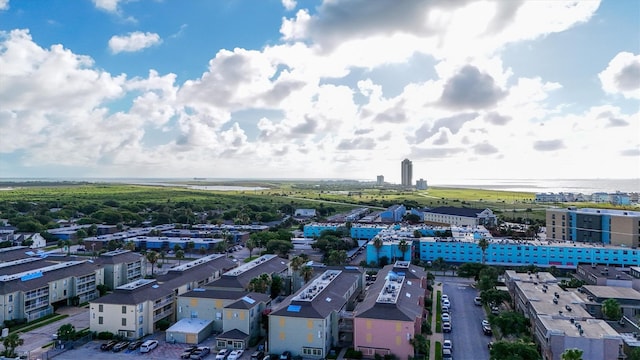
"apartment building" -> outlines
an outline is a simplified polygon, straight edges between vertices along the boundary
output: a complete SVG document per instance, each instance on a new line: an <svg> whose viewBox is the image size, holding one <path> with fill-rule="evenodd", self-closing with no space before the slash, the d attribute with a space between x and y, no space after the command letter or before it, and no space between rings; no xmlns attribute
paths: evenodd
<svg viewBox="0 0 640 360"><path fill-rule="evenodd" d="M204 286L208 289L230 291L243 291L247 289L249 284L252 279L263 274L285 276L288 271L288 260L279 257L273 254L266 254L247 263L245 263L223 273L220 278Z"/></svg>
<svg viewBox="0 0 640 360"><path fill-rule="evenodd" d="M222 273L236 265L223 255L213 254L173 268L166 274L160 275L155 279L141 279L115 288L113 292L90 302L90 330L98 332L110 332L124 337L128 339L136 339L154 332L158 327L158 323L162 321L174 322L176 318L176 298L180 295L194 289L199 288L219 277ZM116 314L121 316L112 316Z"/></svg>
<svg viewBox="0 0 640 360"><path fill-rule="evenodd" d="M55 307L83 303L94 299L100 296L96 286L103 283L104 274L102 267L87 261L70 261L52 262L38 256L8 261L0 264L0 323L8 320L23 319L33 321L53 313Z"/></svg>
<svg viewBox="0 0 640 360"><path fill-rule="evenodd" d="M421 324L425 317L424 302L426 287L426 274L423 269L415 266L406 261L399 261L394 264L386 266L378 272L377 279L370 287L362 303L358 304L354 313L354 349L362 352L365 357L370 358L393 354L399 359L405 359L414 356L414 351L410 341L421 332Z"/></svg>
<svg viewBox="0 0 640 360"><path fill-rule="evenodd" d="M380 212L380 221L387 223L394 223L401 222L406 214L406 206L399 204L395 204L397 205L393 205L384 211Z"/></svg>
<svg viewBox="0 0 640 360"><path fill-rule="evenodd" d="M530 320L533 327L534 340L540 348L544 360L561 360L561 355L566 349L575 348L583 350L583 360L621 359L623 341L621 336L607 323L603 320L594 318L585 307L585 302L577 292L571 291L565 291L557 285L557 281L550 273L518 273L514 271L506 271L505 280L508 289L514 300L516 310L521 312Z"/></svg>
<svg viewBox="0 0 640 360"><path fill-rule="evenodd" d="M632 288L640 291L640 276L636 277L632 276L633 267L620 268L616 267L596 264L579 264L576 270L575 277L589 285L612 286Z"/></svg>
<svg viewBox="0 0 640 360"><path fill-rule="evenodd" d="M459 226L467 226L472 227L481 225L484 226L494 226L497 222L497 216L489 209L458 208L456 207L435 207L437 208L429 209L424 211L424 220L426 223L439 224L443 224Z"/></svg>
<svg viewBox="0 0 640 360"><path fill-rule="evenodd" d="M579 208L571 207L560 209L547 209L546 216L547 237L552 240L562 240L600 244L607 244L632 248L637 248L640 242L640 212L623 210L611 209Z"/></svg>
<svg viewBox="0 0 640 360"><path fill-rule="evenodd" d="M601 318L604 317L602 311L602 303L608 299L613 299L617 301L622 311L622 315L630 319L634 319L640 316L640 292L634 289L627 287L608 286L588 285L584 285L581 289L586 297L586 308L589 313L595 317Z"/></svg>
<svg viewBox="0 0 640 360"><path fill-rule="evenodd" d="M104 284L110 289L114 289L119 286L144 278L146 275L146 258L140 254L132 252L128 250L115 250L100 254L93 262L104 267Z"/></svg>
<svg viewBox="0 0 640 360"><path fill-rule="evenodd" d="M350 318L349 312L355 305L355 300L362 290L362 272L358 267L346 266L326 270L309 282L305 286L276 306L269 315L269 352L274 353L281 353L288 350L295 356L306 358L321 359L327 356L331 347L338 345L341 338L348 335L341 334L340 321L343 315ZM351 328L342 330L352 332Z"/></svg>
<svg viewBox="0 0 640 360"><path fill-rule="evenodd" d="M239 291L229 291L198 288L181 295L177 299L177 323L167 330L167 336L179 342L191 343L195 340L217 333L217 348L243 349L247 348L251 342L257 339L263 333L260 322L262 312L270 301L269 295ZM196 325L202 323L207 325L199 331L185 331L181 329L190 329L185 325L190 323L194 320Z"/></svg>

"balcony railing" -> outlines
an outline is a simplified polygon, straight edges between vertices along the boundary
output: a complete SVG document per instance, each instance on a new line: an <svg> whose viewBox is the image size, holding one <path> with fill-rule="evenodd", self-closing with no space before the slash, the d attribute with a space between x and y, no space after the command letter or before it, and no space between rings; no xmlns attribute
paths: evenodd
<svg viewBox="0 0 640 360"><path fill-rule="evenodd" d="M48 296L49 295L49 291L48 288L46 289L41 289L37 291L29 292L25 293L25 300L29 300L44 296Z"/></svg>

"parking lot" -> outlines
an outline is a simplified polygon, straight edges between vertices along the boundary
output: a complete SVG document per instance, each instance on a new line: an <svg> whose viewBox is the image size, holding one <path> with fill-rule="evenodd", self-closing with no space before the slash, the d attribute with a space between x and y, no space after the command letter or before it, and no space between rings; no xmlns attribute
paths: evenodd
<svg viewBox="0 0 640 360"><path fill-rule="evenodd" d="M141 353L139 349L133 350L125 350L115 353L112 351L101 351L100 346L108 341L97 340L90 342L85 345L65 352L55 357L56 359L65 360L83 360L87 359L96 360L133 359L137 358L142 359L179 359L184 350L190 346L188 344L172 343L165 342L163 332L151 337L146 337L145 340L151 339L155 339L159 340L158 347L147 353ZM211 353L205 358L210 359L215 359L216 350L215 349L215 339L212 337L197 345L206 346L211 347ZM252 351L247 349L240 359L248 359Z"/></svg>

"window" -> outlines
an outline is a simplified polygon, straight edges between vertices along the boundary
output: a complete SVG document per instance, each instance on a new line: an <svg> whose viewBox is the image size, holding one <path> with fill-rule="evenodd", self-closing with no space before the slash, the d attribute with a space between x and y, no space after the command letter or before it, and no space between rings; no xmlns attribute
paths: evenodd
<svg viewBox="0 0 640 360"><path fill-rule="evenodd" d="M143 324L143 316L139 316L139 321L138 322L140 325Z"/></svg>
<svg viewBox="0 0 640 360"><path fill-rule="evenodd" d="M126 314L126 306L122 306L122 314Z"/></svg>
<svg viewBox="0 0 640 360"><path fill-rule="evenodd" d="M306 355L319 356L317 357L323 356L323 349L319 348L317 348L303 347L303 354Z"/></svg>
<svg viewBox="0 0 640 360"><path fill-rule="evenodd" d="M8 302L12 302L13 300L13 296L11 293L8 297Z"/></svg>
<svg viewBox="0 0 640 360"><path fill-rule="evenodd" d="M122 326L126 326L126 318L122 318L121 320Z"/></svg>
<svg viewBox="0 0 640 360"><path fill-rule="evenodd" d="M103 324L103 317L101 316L99 317L98 318L98 324Z"/></svg>
<svg viewBox="0 0 640 360"><path fill-rule="evenodd" d="M98 307L98 311L101 312L103 312L103 306L101 303Z"/></svg>

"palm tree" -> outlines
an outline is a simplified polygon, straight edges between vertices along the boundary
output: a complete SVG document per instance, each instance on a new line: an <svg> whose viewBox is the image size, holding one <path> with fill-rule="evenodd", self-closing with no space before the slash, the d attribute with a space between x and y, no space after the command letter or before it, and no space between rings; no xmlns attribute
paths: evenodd
<svg viewBox="0 0 640 360"><path fill-rule="evenodd" d="M407 241L403 239L398 244L398 249L402 254L402 259L404 262L405 258L405 253L409 250L410 246L408 242Z"/></svg>
<svg viewBox="0 0 640 360"><path fill-rule="evenodd" d="M583 351L576 348L571 348L573 349L567 349L562 353L561 358L563 360L582 360Z"/></svg>
<svg viewBox="0 0 640 360"><path fill-rule="evenodd" d="M135 243L133 241L129 241L125 244L124 248L127 250L134 251L135 249Z"/></svg>
<svg viewBox="0 0 640 360"><path fill-rule="evenodd" d="M312 278L314 273L312 267L310 266L304 265L300 270L300 276L304 279L305 283L306 283Z"/></svg>
<svg viewBox="0 0 640 360"><path fill-rule="evenodd" d="M180 265L181 260L185 258L185 254L183 250L180 249L175 252L175 257L179 260L179 264L177 265Z"/></svg>
<svg viewBox="0 0 640 360"><path fill-rule="evenodd" d="M154 266L155 264L158 260L158 253L154 251L150 251L146 253L146 257L147 261L151 264L151 268L152 272L151 276L153 277L154 275Z"/></svg>
<svg viewBox="0 0 640 360"><path fill-rule="evenodd" d="M162 260L162 264L165 264L166 262L166 253L165 251L161 251L159 255L159 256Z"/></svg>
<svg viewBox="0 0 640 360"><path fill-rule="evenodd" d="M252 255L252 251L255 247L256 249L256 244L255 240L251 239L250 239L246 241L245 245L249 251L249 255L250 259Z"/></svg>
<svg viewBox="0 0 640 360"><path fill-rule="evenodd" d="M383 245L383 241L380 237L376 237L373 241L373 245L376 249L377 253L377 262L379 265L380 261L380 249L381 249Z"/></svg>
<svg viewBox="0 0 640 360"><path fill-rule="evenodd" d="M24 340L20 338L17 332L12 332L6 337L1 340L5 348L3 355L11 358L16 357L15 350L18 347L24 345Z"/></svg>
<svg viewBox="0 0 640 360"><path fill-rule="evenodd" d="M303 258L299 256L296 256L291 259L290 264L291 268L293 272L297 272L301 269L302 265L306 263L306 262Z"/></svg>
<svg viewBox="0 0 640 360"><path fill-rule="evenodd" d="M487 239L483 237L478 242L478 246L481 248L482 252L482 259L481 263L483 264L485 263L485 259L486 251L490 244L488 240Z"/></svg>

